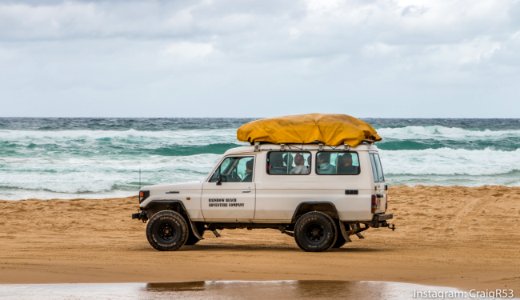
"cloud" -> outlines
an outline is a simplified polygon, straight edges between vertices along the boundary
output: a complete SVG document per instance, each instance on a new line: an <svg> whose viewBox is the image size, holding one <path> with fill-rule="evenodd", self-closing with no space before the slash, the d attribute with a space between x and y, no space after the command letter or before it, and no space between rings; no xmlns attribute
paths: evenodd
<svg viewBox="0 0 520 300"><path fill-rule="evenodd" d="M350 99L357 99L376 105L380 110L362 106L348 108L364 116L415 115L407 110L418 98L429 103L442 96L441 102L458 103L464 114L477 89L481 99L493 98L498 86L520 79L516 70L520 62L519 1L483 1L342 0L332 1L310 0L281 2L273 0L257 1L228 0L224 1L4 1L0 3L0 102L16 100L21 105L7 105L6 114L17 115L59 112L60 115L104 114L110 112L119 115L136 113L134 105L123 106L120 98L137 102L144 98L154 102L157 111L147 111L151 115L159 115L175 106L175 113L189 116L201 113L201 106L193 103L204 103L206 114L233 115L266 115L290 113L294 110L309 111L334 110ZM508 104L519 91L508 85L500 94ZM438 115L444 113L433 105L417 108L422 115ZM80 101L93 103L86 112L76 110L74 104ZM491 112L496 115L511 114L511 109L496 107ZM247 99L259 105L232 104L238 99ZM37 101L46 101L41 110L30 110ZM474 115L485 114L491 110L474 108ZM325 106L317 98L329 101Z"/></svg>
<svg viewBox="0 0 520 300"><path fill-rule="evenodd" d="M164 53L171 56L176 59L183 59L190 60L201 59L206 57L210 55L214 52L214 46L210 43L203 43L181 42L175 42L168 44L165 48Z"/></svg>
<svg viewBox="0 0 520 300"><path fill-rule="evenodd" d="M501 46L500 42L493 41L488 38L477 38L475 39L454 44L444 45L439 45L429 49L431 55L431 59L438 61L444 64L457 65L478 64L483 62L492 58L495 53L500 50Z"/></svg>

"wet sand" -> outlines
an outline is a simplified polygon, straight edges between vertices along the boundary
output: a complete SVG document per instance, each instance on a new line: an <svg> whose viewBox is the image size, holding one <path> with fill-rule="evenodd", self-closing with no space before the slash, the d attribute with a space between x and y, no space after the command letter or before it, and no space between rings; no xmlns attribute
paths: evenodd
<svg viewBox="0 0 520 300"><path fill-rule="evenodd" d="M130 214L137 210L136 198L93 200L50 200L0 201L0 206L3 216L0 220L0 283L155 282L222 280L297 280L392 281L457 287L465 289L479 289L512 288L517 296L520 292L520 188L492 186L474 188L462 187L419 187L391 187L389 211L395 214L396 232L386 229L371 229L366 232L364 240L353 239L353 243L346 244L343 248L323 253L306 253L299 250L293 239L274 230L223 230L221 238L216 238L210 233L206 233L206 239L195 246L185 247L176 252L158 252L150 247L145 236L145 224L130 219Z"/></svg>
<svg viewBox="0 0 520 300"><path fill-rule="evenodd" d="M37 284L6 284L0 285L0 298L6 300L33 299L37 300L58 299L108 299L112 300L121 299L257 299L347 299L368 300L377 299L394 300L418 298L429 299L428 295L434 293L446 295L445 298L460 299L464 298L464 294L469 296L478 294L451 288L401 283L363 281L359 282L333 281L289 281L209 281L166 283L125 283ZM506 291L504 295L511 295L512 291Z"/></svg>

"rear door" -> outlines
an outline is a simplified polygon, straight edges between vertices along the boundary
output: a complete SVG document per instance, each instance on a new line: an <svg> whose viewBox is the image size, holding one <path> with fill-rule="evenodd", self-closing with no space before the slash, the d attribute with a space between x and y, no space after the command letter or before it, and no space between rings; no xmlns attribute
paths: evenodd
<svg viewBox="0 0 520 300"><path fill-rule="evenodd" d="M384 177L382 166L378 152L370 152L370 158L372 167L372 171L375 188L375 204L376 206L375 213L382 213L386 211L387 203L387 186Z"/></svg>

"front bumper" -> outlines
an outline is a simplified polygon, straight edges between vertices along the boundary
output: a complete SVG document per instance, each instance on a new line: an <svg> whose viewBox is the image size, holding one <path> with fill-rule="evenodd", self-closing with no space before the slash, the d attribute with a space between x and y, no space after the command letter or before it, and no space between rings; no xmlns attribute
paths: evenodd
<svg viewBox="0 0 520 300"><path fill-rule="evenodd" d="M147 221L148 218L146 212L144 211L140 211L140 212L132 214L132 219L136 219L141 220L144 222Z"/></svg>

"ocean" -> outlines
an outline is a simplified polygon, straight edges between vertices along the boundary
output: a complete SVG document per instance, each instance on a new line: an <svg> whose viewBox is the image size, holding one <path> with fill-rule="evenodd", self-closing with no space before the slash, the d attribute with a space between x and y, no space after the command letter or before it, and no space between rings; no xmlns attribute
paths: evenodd
<svg viewBox="0 0 520 300"><path fill-rule="evenodd" d="M13 200L31 198L91 198L135 195L140 184L174 183L201 180L205 177L221 154L228 149L245 144L236 141L236 129L242 124L253 119L217 118L172 118L150 119L98 118L0 118L0 199ZM520 119L368 119L364 119L374 126L383 139L378 144L386 178L390 185L457 185L470 186L495 185L520 186Z"/></svg>

